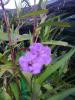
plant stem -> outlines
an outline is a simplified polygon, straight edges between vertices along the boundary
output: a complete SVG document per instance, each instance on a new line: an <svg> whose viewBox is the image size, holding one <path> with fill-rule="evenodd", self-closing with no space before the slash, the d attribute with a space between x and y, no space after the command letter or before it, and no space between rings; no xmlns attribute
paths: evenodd
<svg viewBox="0 0 75 100"><path fill-rule="evenodd" d="M3 15L5 23L7 28L8 38L9 43L9 47L11 51L11 57L13 64L14 67L17 67L15 65L15 61L14 57L15 53L14 55L14 48L13 50L12 45L11 32L10 27L9 18L4 7L4 5L2 1L3 0L1 0L1 4L3 11ZM16 76L16 80L19 90L19 96L20 100L22 100L21 97L20 89L18 79L16 75L15 78ZM14 71L13 69L14 75L16 73L15 69Z"/></svg>
<svg viewBox="0 0 75 100"><path fill-rule="evenodd" d="M1 4L3 11L3 15L5 23L7 28L8 38L9 43L9 47L11 50L11 58L14 63L14 50L11 48L12 44L11 34L10 27L9 19L4 7L4 5L2 1L3 0L1 0Z"/></svg>
<svg viewBox="0 0 75 100"><path fill-rule="evenodd" d="M34 41L36 36L35 32L36 28L36 23L37 25L36 20L36 16L32 17L34 18L33 29L33 43ZM36 0L34 0L34 4L33 11L36 11L36 6L35 8L36 4Z"/></svg>
<svg viewBox="0 0 75 100"><path fill-rule="evenodd" d="M31 100L37 100L36 95L35 87L35 83L34 76L32 76L31 83Z"/></svg>

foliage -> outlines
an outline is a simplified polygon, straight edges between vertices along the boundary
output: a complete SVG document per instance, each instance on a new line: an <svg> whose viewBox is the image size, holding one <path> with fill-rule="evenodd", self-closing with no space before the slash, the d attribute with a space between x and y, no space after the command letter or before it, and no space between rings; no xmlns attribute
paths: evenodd
<svg viewBox="0 0 75 100"><path fill-rule="evenodd" d="M15 18L19 20L25 19L29 17L34 17L34 28L35 28L33 33L29 32L29 34L27 34L19 35L19 29L22 25L21 26L19 22L18 25L15 30L12 25L12 27L7 27L7 32L3 32L3 27L1 24L0 33L0 44L2 48L2 52L0 52L0 100L66 100L64 99L69 97L69 96L73 98L72 100L74 100L75 98L75 94L74 96L75 90L75 86L72 80L68 81L66 81L67 79L71 77L71 76L66 77L66 75L70 70L69 65L71 57L74 55L75 51L75 47L67 42L65 41L59 40L61 39L57 40L56 39L55 35L59 36L60 35L63 28L71 27L73 24L73 23L64 22L60 20L61 21L57 20L63 15L55 16L52 18L47 19L47 15L45 14L49 11L45 9L44 9L46 5L43 2L43 0L40 0L39 5L41 10L36 11L28 13L28 14L18 16ZM52 55L52 63L45 66L44 67L40 74L36 75L32 75L31 73L24 73L20 68L20 66L18 62L19 58L25 54L29 48L24 46L24 40L27 41L29 41L30 45L34 43L34 42L38 42L38 39L40 39L41 43L50 47L52 52L51 57ZM66 51L64 50L58 55L56 50L58 46L65 47L67 47L68 50ZM39 16L40 20L40 21L38 24L36 21L37 16ZM6 44L6 45L4 44L5 42ZM36 27L35 25L36 23ZM17 9L18 11L18 8Z"/></svg>

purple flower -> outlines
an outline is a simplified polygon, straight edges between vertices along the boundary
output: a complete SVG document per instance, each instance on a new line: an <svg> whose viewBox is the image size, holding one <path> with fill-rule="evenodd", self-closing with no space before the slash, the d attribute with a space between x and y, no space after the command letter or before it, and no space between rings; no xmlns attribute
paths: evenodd
<svg viewBox="0 0 75 100"><path fill-rule="evenodd" d="M28 48L30 48L30 52L31 52L36 55L38 59L42 61L41 63L47 65L50 63L51 63L52 60L51 55L51 50L48 46L44 46L40 43L35 43Z"/></svg>
<svg viewBox="0 0 75 100"><path fill-rule="evenodd" d="M29 72L33 74L37 74L40 73L43 68L43 65L49 65L47 64L51 63L52 60L51 55L51 50L48 46L44 46L40 43L35 43L33 44L29 47L30 51L26 53L26 55L20 57L19 60L19 64L21 68L21 70L23 70L25 72Z"/></svg>
<svg viewBox="0 0 75 100"><path fill-rule="evenodd" d="M42 68L42 64L36 57L36 55L31 54L33 53L27 52L26 55L19 58L19 63L22 71L23 70L25 72L31 72L32 74L36 74L40 73L40 72Z"/></svg>

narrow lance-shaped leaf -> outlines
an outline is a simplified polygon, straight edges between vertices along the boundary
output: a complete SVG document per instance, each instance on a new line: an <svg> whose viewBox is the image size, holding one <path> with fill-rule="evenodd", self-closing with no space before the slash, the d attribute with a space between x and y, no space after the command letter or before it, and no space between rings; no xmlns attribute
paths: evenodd
<svg viewBox="0 0 75 100"><path fill-rule="evenodd" d="M53 64L49 65L47 68L36 80L38 83L42 84L42 82L43 82L51 75L56 71L58 70L56 69L58 69L63 65L64 65L65 62L69 59L70 59L70 58L75 52L75 48L72 48L68 53L63 56L63 58L62 58Z"/></svg>
<svg viewBox="0 0 75 100"><path fill-rule="evenodd" d="M11 37L12 41L17 41L17 42L25 40L30 40L31 37L30 34L18 35L20 34L11 34ZM0 33L0 40L3 41L8 41L8 34L6 33L7 34L3 33Z"/></svg>
<svg viewBox="0 0 75 100"><path fill-rule="evenodd" d="M29 87L27 83L23 74L21 72L20 74L20 80L21 90L22 100L26 100L26 99L29 94L28 87Z"/></svg>
<svg viewBox="0 0 75 100"><path fill-rule="evenodd" d="M41 43L46 44L50 45L48 44L55 45L59 45L64 46L73 47L67 43L69 42L62 41L50 40L52 41L43 42Z"/></svg>
<svg viewBox="0 0 75 100"><path fill-rule="evenodd" d="M48 98L47 100L62 100L66 97L75 92L75 88L71 88L69 89L64 91L60 93L58 93L58 94Z"/></svg>
<svg viewBox="0 0 75 100"><path fill-rule="evenodd" d="M68 22L63 22L59 21L61 22L56 22L49 20L39 25L41 27L47 26L51 26L64 27L70 27L74 25L74 23Z"/></svg>
<svg viewBox="0 0 75 100"><path fill-rule="evenodd" d="M13 93L16 100L19 100L19 90L17 84L15 82L11 82L13 83L10 83L10 87L12 92Z"/></svg>
<svg viewBox="0 0 75 100"><path fill-rule="evenodd" d="M46 13L49 11L47 10L40 10L33 12L23 15L25 16L21 16L18 18L17 16L17 19L24 19L28 17L30 17L37 16L41 14Z"/></svg>

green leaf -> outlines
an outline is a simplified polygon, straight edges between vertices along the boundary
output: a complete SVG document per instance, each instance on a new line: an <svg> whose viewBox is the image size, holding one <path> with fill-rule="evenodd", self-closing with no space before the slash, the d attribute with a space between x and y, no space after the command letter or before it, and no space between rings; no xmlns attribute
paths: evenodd
<svg viewBox="0 0 75 100"><path fill-rule="evenodd" d="M47 10L40 10L26 14L25 15L18 18L17 16L17 19L24 19L28 17L30 17L37 16L41 14L46 13L49 11Z"/></svg>
<svg viewBox="0 0 75 100"><path fill-rule="evenodd" d="M70 95L75 92L75 88L71 88L69 89L64 91L60 93L58 93L58 94L51 97L48 97L50 98L46 100L62 100L66 97Z"/></svg>
<svg viewBox="0 0 75 100"><path fill-rule="evenodd" d="M46 84L44 84L43 87L49 91L50 91L54 88L50 85L50 83Z"/></svg>
<svg viewBox="0 0 75 100"><path fill-rule="evenodd" d="M19 58L25 54L25 52L23 51L19 51L16 56L16 62L18 62Z"/></svg>
<svg viewBox="0 0 75 100"><path fill-rule="evenodd" d="M8 41L8 37L7 33L2 33L4 32L0 31L0 41Z"/></svg>
<svg viewBox="0 0 75 100"><path fill-rule="evenodd" d="M29 34L25 34L21 35L18 35L19 39L18 38L18 42L25 40L30 40L31 39L31 35Z"/></svg>
<svg viewBox="0 0 75 100"><path fill-rule="evenodd" d="M52 40L49 41L43 42L41 43L46 44L50 45L48 44L55 45L59 45L64 46L73 47L67 43L69 42L60 41Z"/></svg>
<svg viewBox="0 0 75 100"><path fill-rule="evenodd" d="M31 35L29 34L20 35L18 34L12 34L11 32L11 38L12 42L19 42L25 40L30 40L31 39ZM8 41L8 34L6 33L0 33L0 40L3 41Z"/></svg>
<svg viewBox="0 0 75 100"><path fill-rule="evenodd" d="M13 93L15 97L15 100L19 100L19 90L17 84L15 82L11 82L13 83L10 83L10 86L11 90Z"/></svg>
<svg viewBox="0 0 75 100"><path fill-rule="evenodd" d="M44 35L47 35L49 31L49 26L47 26L45 27L45 31Z"/></svg>
<svg viewBox="0 0 75 100"><path fill-rule="evenodd" d="M12 68L13 66L11 62L8 63L8 62L4 65L0 65L0 78L6 71L11 72L12 72Z"/></svg>
<svg viewBox="0 0 75 100"><path fill-rule="evenodd" d="M24 76L27 82L31 89L31 82L32 74L30 73L23 73Z"/></svg>
<svg viewBox="0 0 75 100"><path fill-rule="evenodd" d="M47 21L46 21L38 26L41 27L48 26L52 26L63 27L70 27L74 24L70 22L56 22L49 20Z"/></svg>
<svg viewBox="0 0 75 100"><path fill-rule="evenodd" d="M1 87L0 92L0 100L12 100L8 93L7 94L6 89L3 88L3 90Z"/></svg>
<svg viewBox="0 0 75 100"><path fill-rule="evenodd" d="M63 66L66 61L69 60L71 56L75 53L75 48L72 48L68 53L63 56L64 57L60 59L47 67L46 70L35 80L39 83L42 84L43 80L44 81L51 75L56 71Z"/></svg>
<svg viewBox="0 0 75 100"><path fill-rule="evenodd" d="M3 54L1 52L0 54L0 58L2 58Z"/></svg>
<svg viewBox="0 0 75 100"><path fill-rule="evenodd" d="M22 100L26 100L26 99L29 94L28 87L30 86L28 86L24 76L21 72L20 74L20 80L21 90Z"/></svg>
<svg viewBox="0 0 75 100"><path fill-rule="evenodd" d="M41 87L41 85L35 82L34 78L32 81L32 100L41 100L39 99L42 94Z"/></svg>

